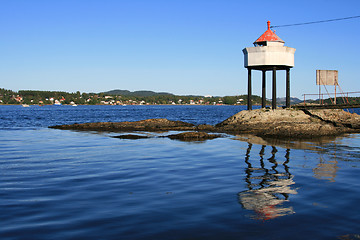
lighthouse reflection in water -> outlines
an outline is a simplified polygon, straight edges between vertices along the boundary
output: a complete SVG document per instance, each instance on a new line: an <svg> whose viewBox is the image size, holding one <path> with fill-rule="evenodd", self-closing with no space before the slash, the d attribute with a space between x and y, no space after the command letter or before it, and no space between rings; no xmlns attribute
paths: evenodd
<svg viewBox="0 0 360 240"><path fill-rule="evenodd" d="M245 158L245 163L247 164L245 178L248 190L238 193L238 199L243 208L252 211L249 217L254 219L263 220L267 220L282 216L289 215L295 213L292 206L288 204L292 195L298 192L292 187L295 183L287 165L290 160L290 149L287 149L285 156L277 156L276 153L278 152L275 146L270 146L262 145L260 152L252 152L252 144L248 142L248 146ZM267 159L264 159L265 151L271 151L271 157ZM253 157L257 155L259 159L257 162L249 158L252 153Z"/></svg>

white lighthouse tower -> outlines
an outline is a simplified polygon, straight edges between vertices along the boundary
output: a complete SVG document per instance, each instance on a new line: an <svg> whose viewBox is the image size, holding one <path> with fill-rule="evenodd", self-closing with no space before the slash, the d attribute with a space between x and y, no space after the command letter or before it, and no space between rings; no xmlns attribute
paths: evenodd
<svg viewBox="0 0 360 240"><path fill-rule="evenodd" d="M254 43L254 47L243 48L244 58L244 67L248 69L248 110L252 110L251 94L252 96L251 81L251 70L258 70L262 71L262 107L266 107L266 94L265 90L266 82L266 71L272 70L273 74L272 108L276 109L276 70L286 70L286 107L290 108L290 68L294 67L294 54L296 49L284 46L284 41L277 36L270 28L270 21L267 21L268 28Z"/></svg>

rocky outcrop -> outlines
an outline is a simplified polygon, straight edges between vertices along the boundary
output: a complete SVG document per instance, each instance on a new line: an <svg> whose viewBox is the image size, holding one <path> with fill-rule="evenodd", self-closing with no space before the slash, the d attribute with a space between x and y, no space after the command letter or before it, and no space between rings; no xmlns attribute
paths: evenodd
<svg viewBox="0 0 360 240"><path fill-rule="evenodd" d="M322 121L333 124L335 126L340 126L352 129L360 129L360 116L355 113L352 114L346 111L344 111L340 109L336 109L332 110L328 109L329 110L303 110L305 113Z"/></svg>
<svg viewBox="0 0 360 240"><path fill-rule="evenodd" d="M259 110L242 111L214 126L206 125L196 125L180 121L172 121L165 119L153 119L131 122L110 122L90 123L54 126L50 128L63 129L94 131L125 132L143 131L148 132L179 131L188 131L183 133L167 136L171 138L182 139L207 139L217 137L217 135L206 134L206 132L221 132L233 134L251 134L262 137L281 138L317 138L323 136L335 136L344 133L351 133L360 132L360 116L356 114L352 114L341 110L310 110L278 109L274 110L266 109L257 109ZM125 136L120 138L134 139L139 137L131 135Z"/></svg>
<svg viewBox="0 0 360 240"><path fill-rule="evenodd" d="M335 136L343 133L360 132L359 123L360 123L360 119L359 115L346 112L342 110L314 110L308 111L304 110L284 109L271 110L267 109L257 109L259 110L246 111L242 111L220 123L215 126L219 131L233 133L249 133L263 137L276 137L299 138L311 138L323 136Z"/></svg>
<svg viewBox="0 0 360 240"><path fill-rule="evenodd" d="M87 123L79 124L63 125L59 125L50 127L50 128L70 130L76 130L97 131L121 132L144 131L155 132L175 130L176 131L184 131L195 130L196 126L193 124L180 121L172 121L165 119L148 119L146 120L137 121L131 122L107 122Z"/></svg>

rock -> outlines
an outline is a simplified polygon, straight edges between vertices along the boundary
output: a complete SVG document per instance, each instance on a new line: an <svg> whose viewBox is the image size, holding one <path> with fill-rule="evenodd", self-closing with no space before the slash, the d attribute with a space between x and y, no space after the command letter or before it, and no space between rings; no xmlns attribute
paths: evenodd
<svg viewBox="0 0 360 240"><path fill-rule="evenodd" d="M210 134L203 132L183 132L183 133L161 136L159 137L164 138L166 138L167 137L171 139L174 139L186 141L203 141L208 139L212 139L222 136L219 134ZM143 135L127 134L122 135L115 136L112 138L127 139L142 139L151 138L151 137Z"/></svg>
<svg viewBox="0 0 360 240"><path fill-rule="evenodd" d="M160 131L166 131L173 130L182 131L195 130L195 125L193 124L180 121L172 121L165 119L150 119L146 120L130 122L107 122L87 123L79 124L63 125L53 126L49 128L72 130L100 131L122 132L135 131L149 131L153 132Z"/></svg>
<svg viewBox="0 0 360 240"><path fill-rule="evenodd" d="M332 110L328 109L324 110L312 110L278 109L274 110L264 109L257 109L259 110L242 111L214 126L204 124L196 126L193 124L180 121L172 121L165 119L153 119L131 122L109 122L89 123L53 126L49 128L77 130L95 131L124 132L144 131L151 132L174 131L192 131L168 136L173 139L208 139L218 137L221 135L209 134L205 132L223 132L233 134L251 134L262 137L281 138L318 138L322 136L336 136L343 133L355 133L360 132L360 116L356 114L352 114L341 110ZM128 135L118 138L137 138L137 136Z"/></svg>
<svg viewBox="0 0 360 240"><path fill-rule="evenodd" d="M184 132L182 133L170 135L166 136L169 137L171 139L176 139L186 141L202 141L208 139L212 139L217 138L222 136L219 134L210 134L203 132Z"/></svg>
<svg viewBox="0 0 360 240"><path fill-rule="evenodd" d="M283 109L270 110L266 109L257 109L259 110L242 111L214 126L220 131L231 133L249 133L264 137L306 138L311 138L323 136L333 136L349 132L359 132L360 128L355 128L352 126L358 126L360 122L360 119L358 115L351 116L342 110L314 110L310 112L305 110Z"/></svg>
<svg viewBox="0 0 360 240"><path fill-rule="evenodd" d="M140 135L129 134L125 134L125 135L114 136L113 138L126 139L142 139L149 138L148 136Z"/></svg>
<svg viewBox="0 0 360 240"><path fill-rule="evenodd" d="M205 124L200 124L202 125L198 125L196 128L197 131L212 132L216 132L216 128L214 126Z"/></svg>
<svg viewBox="0 0 360 240"><path fill-rule="evenodd" d="M339 109L335 109L331 110L329 109L326 109L322 110L308 110L308 114L312 115L312 116L317 118L322 121L328 122L338 126L342 126L354 129L360 129L360 116L355 113L350 113L346 111Z"/></svg>

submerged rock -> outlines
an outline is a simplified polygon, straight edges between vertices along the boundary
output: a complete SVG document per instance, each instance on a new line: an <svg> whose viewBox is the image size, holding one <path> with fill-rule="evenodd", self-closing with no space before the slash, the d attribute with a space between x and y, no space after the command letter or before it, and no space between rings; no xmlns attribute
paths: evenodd
<svg viewBox="0 0 360 240"><path fill-rule="evenodd" d="M126 139L145 139L150 137L143 135L142 135L126 134L125 135L113 136L113 138Z"/></svg>
<svg viewBox="0 0 360 240"><path fill-rule="evenodd" d="M169 138L174 140L175 139L185 141L204 141L204 140L217 138L222 136L219 134L210 134L203 132L181 132L183 133L160 136L136 135L138 134L126 134L115 136L113 136L113 138L124 139L139 139L156 138L160 137L161 138Z"/></svg>
<svg viewBox="0 0 360 240"><path fill-rule="evenodd" d="M167 137L171 139L176 139L186 141L202 141L208 139L212 139L217 138L222 136L219 134L209 134L205 132L184 132L178 134L168 135Z"/></svg>

